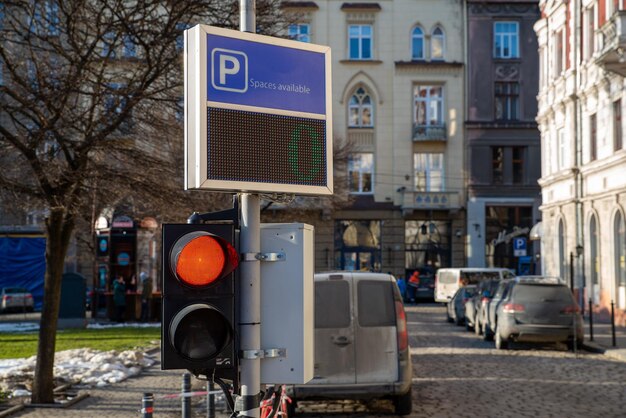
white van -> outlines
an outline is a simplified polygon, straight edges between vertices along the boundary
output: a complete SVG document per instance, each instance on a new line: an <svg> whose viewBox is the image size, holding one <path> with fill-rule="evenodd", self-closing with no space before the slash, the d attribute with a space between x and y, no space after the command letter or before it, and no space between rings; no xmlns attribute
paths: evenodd
<svg viewBox="0 0 626 418"><path fill-rule="evenodd" d="M447 303L455 294L459 287L468 284L477 284L483 280L494 279L499 280L516 277L508 268L477 268L464 267L460 268L441 268L437 270L435 277L435 302Z"/></svg>
<svg viewBox="0 0 626 418"><path fill-rule="evenodd" d="M407 324L401 296L394 277L388 274L379 273L342 271L338 272L315 274L315 362L313 379L304 385L287 386L287 392L293 401L288 405L293 411L297 401L329 398L334 399L358 399L387 398L392 400L396 415L409 415L412 410L412 366L408 341Z"/></svg>

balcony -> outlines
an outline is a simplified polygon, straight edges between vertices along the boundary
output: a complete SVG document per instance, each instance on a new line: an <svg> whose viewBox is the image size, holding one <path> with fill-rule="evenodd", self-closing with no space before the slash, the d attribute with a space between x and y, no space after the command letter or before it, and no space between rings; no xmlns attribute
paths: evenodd
<svg viewBox="0 0 626 418"><path fill-rule="evenodd" d="M434 210L438 209L443 210L458 209L461 207L459 193L455 192L432 192L410 191L405 191L402 206L402 210Z"/></svg>
<svg viewBox="0 0 626 418"><path fill-rule="evenodd" d="M614 13L609 21L606 22L599 30L599 35L600 49L596 61L597 65L601 66L607 71L614 72L622 76L626 76L626 10L619 10Z"/></svg>
<svg viewBox="0 0 626 418"><path fill-rule="evenodd" d="M447 135L446 128L445 124L433 125L421 125L413 124L413 141L444 141L447 139Z"/></svg>

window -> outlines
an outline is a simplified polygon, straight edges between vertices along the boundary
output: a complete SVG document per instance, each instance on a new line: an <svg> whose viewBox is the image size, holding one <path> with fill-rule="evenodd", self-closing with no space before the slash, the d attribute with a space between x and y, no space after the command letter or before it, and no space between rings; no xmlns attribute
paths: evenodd
<svg viewBox="0 0 626 418"><path fill-rule="evenodd" d="M335 243L335 267L341 270L356 271L360 270L381 271L381 221L377 220L340 220L335 223L334 245Z"/></svg>
<svg viewBox="0 0 626 418"><path fill-rule="evenodd" d="M558 30L554 35L554 78L558 77L564 70L564 49L563 45L564 43L563 30Z"/></svg>
<svg viewBox="0 0 626 418"><path fill-rule="evenodd" d="M592 114L589 119L590 131L589 143L590 147L590 161L593 161L597 159L597 121L596 114Z"/></svg>
<svg viewBox="0 0 626 418"><path fill-rule="evenodd" d="M558 149L557 156L558 160L557 169L562 170L568 167L569 163L566 134L564 129L560 129L558 132L558 139L557 137L558 145Z"/></svg>
<svg viewBox="0 0 626 418"><path fill-rule="evenodd" d="M443 90L442 86L432 86L416 85L414 88L414 123L418 126L443 126Z"/></svg>
<svg viewBox="0 0 626 418"><path fill-rule="evenodd" d="M515 82L495 82L495 120L519 120L519 83Z"/></svg>
<svg viewBox="0 0 626 418"><path fill-rule="evenodd" d="M350 156L348 164L349 188L351 193L373 193L373 153L357 153Z"/></svg>
<svg viewBox="0 0 626 418"><path fill-rule="evenodd" d="M308 43L311 42L310 33L310 24L290 24L288 30L288 34L290 38L294 40Z"/></svg>
<svg viewBox="0 0 626 418"><path fill-rule="evenodd" d="M494 58L504 59L519 58L519 24L516 22L494 22Z"/></svg>
<svg viewBox="0 0 626 418"><path fill-rule="evenodd" d="M392 282L383 282L366 280L364 281L359 281L357 285L358 303L357 305L358 313L357 317L360 327L370 327L395 326L395 313L393 285Z"/></svg>
<svg viewBox="0 0 626 418"><path fill-rule="evenodd" d="M350 306L350 291L348 282L343 280L319 282L315 282L315 300L316 304L315 315L315 328L344 328L349 327L351 323Z"/></svg>
<svg viewBox="0 0 626 418"><path fill-rule="evenodd" d="M504 179L504 147L492 147L492 184L502 184Z"/></svg>
<svg viewBox="0 0 626 418"><path fill-rule="evenodd" d="M349 25L349 58L356 60L365 60L372 59L372 49L373 45L372 34L372 25Z"/></svg>
<svg viewBox="0 0 626 418"><path fill-rule="evenodd" d="M513 183L518 185L524 183L524 157L525 147L512 147L512 165Z"/></svg>
<svg viewBox="0 0 626 418"><path fill-rule="evenodd" d="M420 60L424 59L424 34L421 28L417 27L413 30L411 42L412 46L412 60Z"/></svg>
<svg viewBox="0 0 626 418"><path fill-rule="evenodd" d="M593 54L595 50L595 8L593 3L590 8L586 11L585 15L586 23L586 34L587 32L586 41L586 52L585 57L590 58Z"/></svg>
<svg viewBox="0 0 626 418"><path fill-rule="evenodd" d="M623 145L622 134L622 120L621 99L617 99L613 104L613 125L614 151L618 151L622 149Z"/></svg>
<svg viewBox="0 0 626 418"><path fill-rule="evenodd" d="M363 87L359 87L350 99L348 105L349 127L353 128L372 127L374 126L373 119L373 106L371 97Z"/></svg>
<svg viewBox="0 0 626 418"><path fill-rule="evenodd" d="M444 60L444 50L445 38L443 30L439 27L436 27L433 31L431 37L431 60Z"/></svg>
<svg viewBox="0 0 626 418"><path fill-rule="evenodd" d="M444 176L443 153L414 153L415 191L430 192L445 191Z"/></svg>

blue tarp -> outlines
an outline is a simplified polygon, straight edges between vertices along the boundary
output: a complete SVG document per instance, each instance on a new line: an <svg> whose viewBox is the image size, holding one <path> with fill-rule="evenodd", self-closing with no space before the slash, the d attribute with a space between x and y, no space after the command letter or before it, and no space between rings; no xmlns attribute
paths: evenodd
<svg viewBox="0 0 626 418"><path fill-rule="evenodd" d="M43 300L44 288L44 279L46 267L45 255L46 241L44 237L38 236L33 237L25 236L2 236L0 239L0 288L7 287L23 287L30 291L33 295L35 310L41 310Z"/></svg>

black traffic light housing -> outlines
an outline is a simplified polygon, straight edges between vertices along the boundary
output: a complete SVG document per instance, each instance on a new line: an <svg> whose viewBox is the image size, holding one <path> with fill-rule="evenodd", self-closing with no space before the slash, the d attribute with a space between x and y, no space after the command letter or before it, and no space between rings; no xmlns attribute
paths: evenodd
<svg viewBox="0 0 626 418"><path fill-rule="evenodd" d="M232 222L208 224L163 224L162 246L163 280L161 360L163 369L186 369L195 374L229 380L237 387L238 377L238 336L236 332L236 307L237 289L236 282L238 255L235 224ZM198 244L198 237L222 248L226 265L215 281L207 285L193 285L185 282L180 275L181 264L187 260L193 263L211 263L212 260L198 256L183 258L182 250L195 240L195 245L206 246ZM202 275L206 269L195 269L193 274Z"/></svg>

